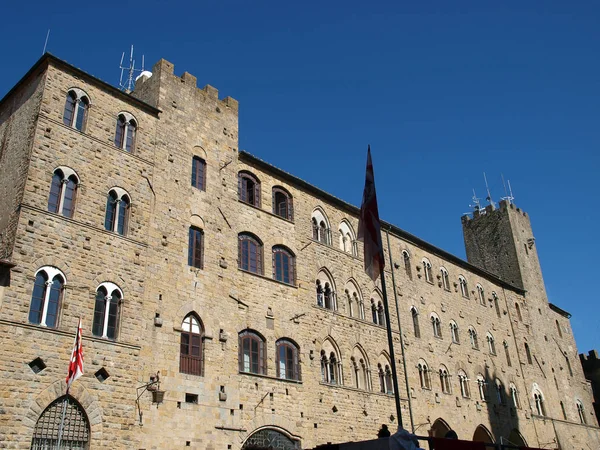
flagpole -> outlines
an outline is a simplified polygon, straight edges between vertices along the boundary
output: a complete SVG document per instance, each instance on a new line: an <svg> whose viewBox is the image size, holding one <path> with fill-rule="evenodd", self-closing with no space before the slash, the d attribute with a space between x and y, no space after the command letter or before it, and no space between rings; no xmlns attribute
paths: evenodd
<svg viewBox="0 0 600 450"><path fill-rule="evenodd" d="M404 346L401 322L400 317L400 312L394 274L394 266L393 262L389 236L389 233L386 229L386 234L388 249L388 254L390 262L390 266L392 277L392 283L397 314L398 326L400 337L401 352L403 365L405 382L408 402L409 413L411 424L411 430L413 434L415 432L411 398L406 363L405 350Z"/></svg>
<svg viewBox="0 0 600 450"><path fill-rule="evenodd" d="M403 428L403 424L401 412L400 398L397 377L396 364L393 343L392 331L391 329L389 311L386 288L385 282L384 267L382 266L380 271L384 308L388 342L391 361L392 377L395 401L396 409L398 420L398 424L400 428Z"/></svg>

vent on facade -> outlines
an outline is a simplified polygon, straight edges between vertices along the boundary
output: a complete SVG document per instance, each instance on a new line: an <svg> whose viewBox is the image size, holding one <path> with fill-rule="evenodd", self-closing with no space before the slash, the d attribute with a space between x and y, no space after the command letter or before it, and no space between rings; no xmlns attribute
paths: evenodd
<svg viewBox="0 0 600 450"><path fill-rule="evenodd" d="M46 367L46 365L42 359L38 357L33 360L29 363L29 366L34 373L37 374L44 370Z"/></svg>
<svg viewBox="0 0 600 450"><path fill-rule="evenodd" d="M104 367L103 367L96 371L95 376L98 380L98 381L103 382L107 379L108 379L110 375Z"/></svg>
<svg viewBox="0 0 600 450"><path fill-rule="evenodd" d="M196 394L186 393L185 396L185 401L186 403L190 403L197 404L198 402L198 395Z"/></svg>

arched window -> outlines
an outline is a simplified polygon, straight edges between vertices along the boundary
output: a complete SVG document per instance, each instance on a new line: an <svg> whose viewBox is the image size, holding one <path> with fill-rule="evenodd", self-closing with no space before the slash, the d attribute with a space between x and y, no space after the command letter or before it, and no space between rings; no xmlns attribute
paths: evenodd
<svg viewBox="0 0 600 450"><path fill-rule="evenodd" d="M528 363L528 364L532 364L532 357L528 343L525 343L524 345L527 359Z"/></svg>
<svg viewBox="0 0 600 450"><path fill-rule="evenodd" d="M326 217L323 211L319 207L313 211L311 218L312 227L313 233L313 239L326 245L331 245L331 231L329 226L329 222Z"/></svg>
<svg viewBox="0 0 600 450"><path fill-rule="evenodd" d="M571 365L568 357L566 353L566 351L564 355L565 359L565 362L570 376L573 377L573 373Z"/></svg>
<svg viewBox="0 0 600 450"><path fill-rule="evenodd" d="M35 426L31 445L31 449L36 450L55 449L59 438L59 425L64 416L64 425L62 432L61 448L70 449L88 449L90 438L90 425L83 407L71 396L67 396L67 403L65 409L65 395L53 401L43 412L40 416Z"/></svg>
<svg viewBox="0 0 600 450"><path fill-rule="evenodd" d="M316 284L316 293L317 305L324 308L333 310L337 309L335 292L333 290L332 286L332 282L328 275L323 270L317 275Z"/></svg>
<svg viewBox="0 0 600 450"><path fill-rule="evenodd" d="M411 281L412 279L412 275L411 264L410 266L411 261L410 254L405 250L402 251L404 266L405 272L407 276Z"/></svg>
<svg viewBox="0 0 600 450"><path fill-rule="evenodd" d="M356 257L358 253L358 248L353 228L351 226L345 219L339 225L339 249Z"/></svg>
<svg viewBox="0 0 600 450"><path fill-rule="evenodd" d="M119 287L110 282L105 282L98 287L96 292L94 313L92 331L93 335L104 338L113 339L117 338L121 302L123 298L123 294Z"/></svg>
<svg viewBox="0 0 600 450"><path fill-rule="evenodd" d="M505 340L503 343L507 364L510 368L512 366L508 346L508 342Z"/></svg>
<svg viewBox="0 0 600 450"><path fill-rule="evenodd" d="M266 360L265 343L264 338L254 331L248 330L240 332L238 345L239 353L239 372L258 374L261 375L266 375Z"/></svg>
<svg viewBox="0 0 600 450"><path fill-rule="evenodd" d="M179 371L182 373L201 376L204 375L203 368L203 328L198 317L194 314L190 312L184 319L181 326L182 331L180 338L180 367Z"/></svg>
<svg viewBox="0 0 600 450"><path fill-rule="evenodd" d="M351 360L353 375L354 386L358 389L369 391L371 390L370 370L368 364L368 360L363 350L357 345L353 350Z"/></svg>
<svg viewBox="0 0 600 450"><path fill-rule="evenodd" d="M470 394L468 382L468 378L466 372L461 369L460 371L459 369L457 376L458 376L461 393L462 397L466 398L470 398Z"/></svg>
<svg viewBox="0 0 600 450"><path fill-rule="evenodd" d="M488 332L486 336L486 338L488 345L489 353L493 355L496 355L495 340L492 334Z"/></svg>
<svg viewBox="0 0 600 450"><path fill-rule="evenodd" d="M380 382L380 388L381 392L389 395L393 395L394 393L392 377L391 370L389 364L384 364L378 363L378 371Z"/></svg>
<svg viewBox="0 0 600 450"><path fill-rule="evenodd" d="M413 325L413 328L414 334L416 338L420 338L419 315L419 314L417 310L414 306L411 309L411 313Z"/></svg>
<svg viewBox="0 0 600 450"><path fill-rule="evenodd" d="M385 327L385 320L383 304L378 295L377 294L377 298L371 298L372 320L374 324Z"/></svg>
<svg viewBox="0 0 600 450"><path fill-rule="evenodd" d="M205 192L206 188L206 161L198 156L194 156L192 160L192 164L191 185L196 188Z"/></svg>
<svg viewBox="0 0 600 450"><path fill-rule="evenodd" d="M556 325L558 334L561 339L562 337L562 332L560 324L558 320L555 321Z"/></svg>
<svg viewBox="0 0 600 450"><path fill-rule="evenodd" d="M451 321L450 324L451 338L453 343L458 344L460 343L459 338L459 333L458 326L455 321Z"/></svg>
<svg viewBox="0 0 600 450"><path fill-rule="evenodd" d="M579 400L576 401L576 406L580 423L585 424L587 423L586 420L585 416L584 407L581 401Z"/></svg>
<svg viewBox="0 0 600 450"><path fill-rule="evenodd" d="M46 266L39 269L36 274L28 319L30 323L52 328L58 327L58 317L62 300L63 292L66 279L63 273L55 267Z"/></svg>
<svg viewBox="0 0 600 450"><path fill-rule="evenodd" d="M259 239L254 236L247 233L240 233L238 236L238 267L243 270L257 274L263 275L263 246Z"/></svg>
<svg viewBox="0 0 600 450"><path fill-rule="evenodd" d="M476 289L477 289L478 297L479 301L481 305L486 306L484 290L482 286L479 284L477 284Z"/></svg>
<svg viewBox="0 0 600 450"><path fill-rule="evenodd" d="M544 401L543 394L537 389L533 391L533 395L536 413L541 416L546 416Z"/></svg>
<svg viewBox="0 0 600 450"><path fill-rule="evenodd" d="M240 171L238 174L238 196L241 201L257 207L261 207L261 188L260 181L252 173L245 171Z"/></svg>
<svg viewBox="0 0 600 450"><path fill-rule="evenodd" d="M450 291L450 284L448 271L444 268L442 267L440 270L441 274L441 278L444 291Z"/></svg>
<svg viewBox="0 0 600 450"><path fill-rule="evenodd" d="M55 170L53 174L48 202L48 211L59 214L69 218L73 217L75 206L77 190L79 183L79 179L73 170L65 167L60 167Z"/></svg>
<svg viewBox="0 0 600 450"><path fill-rule="evenodd" d="M118 115L117 120L115 136L115 146L128 152L132 152L134 150L136 133L137 129L137 124L134 118L129 113L122 113Z"/></svg>
<svg viewBox="0 0 600 450"><path fill-rule="evenodd" d="M441 339L442 337L441 323L439 317L434 313L433 312L431 316L431 320L433 331L433 336Z"/></svg>
<svg viewBox="0 0 600 450"><path fill-rule="evenodd" d="M477 379L478 390L479 396L481 401L487 401L487 382L484 376L480 374L478 374L476 379Z"/></svg>
<svg viewBox="0 0 600 450"><path fill-rule="evenodd" d="M276 343L276 357L277 377L283 379L299 381L301 379L300 372L299 350L297 345L290 340L285 338L283 339L279 339Z"/></svg>
<svg viewBox="0 0 600 450"><path fill-rule="evenodd" d="M425 280L430 283L433 283L432 268L431 264L428 259L424 258L422 262L423 268L424 270Z"/></svg>
<svg viewBox="0 0 600 450"><path fill-rule="evenodd" d="M496 379L495 382L496 386L496 390L497 400L498 404L503 405L505 404L506 400L505 401L505 396L504 387L502 383L499 379Z"/></svg>
<svg viewBox="0 0 600 450"><path fill-rule="evenodd" d="M419 374L420 386L424 389L431 389L431 385L428 364L422 359L418 361L417 367Z"/></svg>
<svg viewBox="0 0 600 450"><path fill-rule="evenodd" d="M498 318L502 317L501 316L501 314L498 297L496 293L494 292L492 292L492 297L494 304L495 310Z"/></svg>
<svg viewBox="0 0 600 450"><path fill-rule="evenodd" d="M459 276L459 281L460 289L462 297L466 298L470 298L469 297L468 287L466 279L462 276Z"/></svg>
<svg viewBox="0 0 600 450"><path fill-rule="evenodd" d="M349 280L346 285L345 293L346 293L348 305L348 313L350 317L358 317L364 320L364 310L362 297L360 295L360 290L357 285L353 280Z"/></svg>
<svg viewBox="0 0 600 450"><path fill-rule="evenodd" d="M275 186L272 190L272 202L273 214L288 220L293 221L293 199L290 193L286 190L281 187Z"/></svg>
<svg viewBox="0 0 600 450"><path fill-rule="evenodd" d="M520 402L518 392L516 387L514 383L510 383L509 387L512 400L513 406L518 409L520 408Z"/></svg>
<svg viewBox="0 0 600 450"><path fill-rule="evenodd" d="M119 188L113 188L108 192L105 221L105 229L109 231L115 232L121 235L126 235L128 226L131 201L129 195L123 190Z"/></svg>
<svg viewBox="0 0 600 450"><path fill-rule="evenodd" d="M241 448L242 450L259 449L295 450L300 449L300 443L296 439L292 439L288 434L284 434L280 430L269 428L262 428L250 435Z"/></svg>
<svg viewBox="0 0 600 450"><path fill-rule="evenodd" d="M188 262L188 266L195 267L201 269L203 268L204 242L204 235L202 230L196 227L191 226L189 229Z"/></svg>
<svg viewBox="0 0 600 450"><path fill-rule="evenodd" d="M440 381L441 387L442 392L446 394L451 394L451 387L449 379L450 376L449 376L447 368L443 365L442 365L439 370Z"/></svg>
<svg viewBox="0 0 600 450"><path fill-rule="evenodd" d="M336 350L330 341L326 340L323 345L321 352L321 379L323 383L332 384L342 384L341 367L341 362Z"/></svg>
<svg viewBox="0 0 600 450"><path fill-rule="evenodd" d="M63 122L66 126L74 128L81 132L85 131L87 119L87 115L90 103L89 99L85 93L79 89L73 89L68 92L63 115Z"/></svg>
<svg viewBox="0 0 600 450"><path fill-rule="evenodd" d="M283 246L274 246L272 250L273 256L273 278L278 281L288 284L293 285L295 284L295 258L292 252Z"/></svg>
<svg viewBox="0 0 600 450"><path fill-rule="evenodd" d="M522 317L520 307L518 303L515 303L515 307L517 315L519 321L522 321Z"/></svg>
<svg viewBox="0 0 600 450"><path fill-rule="evenodd" d="M479 349L478 342L478 338L476 330L472 327L470 327L468 332L469 334L470 342L473 349Z"/></svg>

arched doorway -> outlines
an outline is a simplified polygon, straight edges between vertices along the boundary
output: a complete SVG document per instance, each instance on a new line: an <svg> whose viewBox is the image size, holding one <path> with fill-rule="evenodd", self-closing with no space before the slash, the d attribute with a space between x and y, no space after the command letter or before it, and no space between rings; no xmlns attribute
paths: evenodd
<svg viewBox="0 0 600 450"><path fill-rule="evenodd" d="M481 425L479 425L476 429L473 436L473 441L477 441L487 443L494 443L493 437L492 436L485 426Z"/></svg>
<svg viewBox="0 0 600 450"><path fill-rule="evenodd" d="M242 450L250 450L255 448L264 449L262 448L277 450L301 450L300 441L293 439L288 435L279 430L272 428L263 428L251 434L242 446Z"/></svg>
<svg viewBox="0 0 600 450"><path fill-rule="evenodd" d="M510 445L511 444L520 447L527 447L527 444L525 440L519 431L515 428L516 429L513 429L509 435L508 440Z"/></svg>
<svg viewBox="0 0 600 450"><path fill-rule="evenodd" d="M90 428L86 413L81 405L72 397L68 395L66 408L61 448L72 450L87 450L89 447ZM40 450L54 448L58 442L58 437L65 396L61 396L50 404L39 417L34 430L31 447L32 450Z"/></svg>
<svg viewBox="0 0 600 450"><path fill-rule="evenodd" d="M429 435L432 437L442 438L445 437L446 433L451 429L447 422L440 418L436 419L431 428L429 431Z"/></svg>

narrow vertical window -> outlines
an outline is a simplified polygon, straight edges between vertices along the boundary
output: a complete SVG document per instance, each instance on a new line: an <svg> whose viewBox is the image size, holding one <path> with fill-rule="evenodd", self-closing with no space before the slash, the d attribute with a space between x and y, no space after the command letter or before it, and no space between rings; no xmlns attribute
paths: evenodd
<svg viewBox="0 0 600 450"><path fill-rule="evenodd" d="M508 347L508 343L505 341L504 340L503 345L505 353L506 360L509 367L512 366Z"/></svg>
<svg viewBox="0 0 600 450"><path fill-rule="evenodd" d="M420 330L419 323L418 312L414 306L411 310L411 314L413 323L413 329L415 337L416 338L420 338Z"/></svg>
<svg viewBox="0 0 600 450"><path fill-rule="evenodd" d="M299 381L300 379L299 349L294 343L286 339L279 339L276 344L276 357L277 377L283 379Z"/></svg>
<svg viewBox="0 0 600 450"><path fill-rule="evenodd" d="M587 423L586 421L584 409L582 402L578 400L576 403L576 407L578 412L578 416L581 424L585 424Z"/></svg>
<svg viewBox="0 0 600 450"><path fill-rule="evenodd" d="M87 119L87 114L89 106L89 100L85 94L80 89L73 89L68 92L63 115L63 121L64 125L74 128L80 131L84 131Z"/></svg>
<svg viewBox="0 0 600 450"><path fill-rule="evenodd" d="M288 220L293 221L293 200L291 194L287 191L280 187L274 187L272 191L272 202L273 214Z"/></svg>
<svg viewBox="0 0 600 450"><path fill-rule="evenodd" d="M239 200L254 206L259 207L261 206L260 197L260 183L258 179L253 175L248 172L243 171L238 173L238 190Z"/></svg>
<svg viewBox="0 0 600 450"><path fill-rule="evenodd" d="M206 164L204 160L196 156L194 156L192 160L192 166L191 185L196 188L205 192L206 186L205 182L206 178Z"/></svg>
<svg viewBox="0 0 600 450"><path fill-rule="evenodd" d="M263 259L262 244L258 239L248 234L240 234L238 238L238 260L239 268L257 274L263 274L262 263Z"/></svg>
<svg viewBox="0 0 600 450"><path fill-rule="evenodd" d="M79 99L76 110L76 117L74 127L78 130L83 132L86 123L88 107L89 105L88 101L86 97L83 97Z"/></svg>
<svg viewBox="0 0 600 450"><path fill-rule="evenodd" d="M273 278L278 281L291 285L295 284L295 259L292 253L282 246L275 246L273 249Z"/></svg>
<svg viewBox="0 0 600 450"><path fill-rule="evenodd" d="M92 333L96 336L109 339L117 339L121 302L123 297L119 288L112 283L106 282L99 286L96 292L95 304L92 328Z"/></svg>
<svg viewBox="0 0 600 450"><path fill-rule="evenodd" d="M422 262L423 267L424 271L425 279L428 283L433 283L432 268L431 263L426 259L425 258Z"/></svg>
<svg viewBox="0 0 600 450"><path fill-rule="evenodd" d="M492 296L496 313L498 318L501 318L501 313L500 309L499 302L497 295L495 292L492 292Z"/></svg>
<svg viewBox="0 0 600 450"><path fill-rule="evenodd" d="M266 375L266 361L264 339L256 333L251 331L245 331L239 334L239 353L240 372L253 373L255 374Z"/></svg>
<svg viewBox="0 0 600 450"><path fill-rule="evenodd" d="M108 231L114 231L115 219L116 219L117 205L118 197L115 191L110 191L107 198L107 202L105 220L105 229Z"/></svg>
<svg viewBox="0 0 600 450"><path fill-rule="evenodd" d="M79 182L77 175L69 168L58 168L54 171L51 182L50 191L48 199L48 211L60 214L69 218L73 217L75 207L76 193Z"/></svg>
<svg viewBox="0 0 600 450"><path fill-rule="evenodd" d="M441 268L441 276L443 288L446 291L450 291L450 285L448 272L445 268Z"/></svg>
<svg viewBox="0 0 600 450"><path fill-rule="evenodd" d="M522 317L520 307L518 303L515 303L515 307L517 315L518 320L521 321L522 321Z"/></svg>
<svg viewBox="0 0 600 450"><path fill-rule="evenodd" d="M121 188L115 188L110 190L107 198L107 202L104 229L123 235L127 234L131 201L128 195Z"/></svg>
<svg viewBox="0 0 600 450"><path fill-rule="evenodd" d="M44 267L37 272L35 279L29 315L28 319L30 323L39 325L51 328L55 328L58 324L58 318L63 292L65 280L64 276L58 269L51 267Z"/></svg>
<svg viewBox="0 0 600 450"><path fill-rule="evenodd" d="M411 281L412 279L412 272L410 264L410 256L409 254L406 250L401 253L403 253L403 257L405 272L407 276Z"/></svg>
<svg viewBox="0 0 600 450"><path fill-rule="evenodd" d="M190 227L189 230L188 260L188 265L196 268L203 269L203 261L204 247L203 231L195 227Z"/></svg>
<svg viewBox="0 0 600 450"><path fill-rule="evenodd" d="M50 192L48 200L48 211L58 213L59 209L62 187L63 174L61 170L57 169L54 173L52 177Z"/></svg>
<svg viewBox="0 0 600 450"><path fill-rule="evenodd" d="M484 290L482 286L481 285L477 285L476 287L478 294L479 301L482 306L486 306Z"/></svg>
<svg viewBox="0 0 600 450"><path fill-rule="evenodd" d="M459 280L460 288L462 297L467 298L469 298L469 295L467 282L465 278L461 276L460 275Z"/></svg>
<svg viewBox="0 0 600 450"><path fill-rule="evenodd" d="M77 101L77 95L72 91L68 93L66 100L63 117L63 123L67 126L72 126L74 120Z"/></svg>
<svg viewBox="0 0 600 450"><path fill-rule="evenodd" d="M115 135L115 141L114 139L115 146L128 152L132 152L134 150L135 138L137 130L137 125L135 120L128 113L118 114Z"/></svg>
<svg viewBox="0 0 600 450"><path fill-rule="evenodd" d="M555 322L558 334L561 339L562 337L562 332L560 324L558 320L555 321Z"/></svg>
<svg viewBox="0 0 600 450"><path fill-rule="evenodd" d="M526 357L527 357L528 364L532 364L532 357L529 346L526 342L524 345L526 353Z"/></svg>
<svg viewBox="0 0 600 450"><path fill-rule="evenodd" d="M190 314L184 318L181 326L182 330L180 338L180 373L203 376L203 349L202 345L203 333L203 329L198 318L194 314Z"/></svg>

